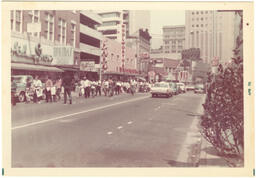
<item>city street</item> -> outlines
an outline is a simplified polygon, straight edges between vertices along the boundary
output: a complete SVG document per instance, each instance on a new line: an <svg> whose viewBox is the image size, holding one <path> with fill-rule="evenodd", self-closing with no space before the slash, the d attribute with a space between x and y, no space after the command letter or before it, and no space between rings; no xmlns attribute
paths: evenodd
<svg viewBox="0 0 256 178"><path fill-rule="evenodd" d="M28 104L21 103L12 108L12 166L15 167L168 167L173 166L173 162L177 161L184 144L188 132L201 106L204 95L190 92L168 98L152 98L150 94L137 93L133 96L128 94L124 94L112 97L97 97L88 99L80 98L74 98L72 105L65 105L61 102L56 103Z"/></svg>

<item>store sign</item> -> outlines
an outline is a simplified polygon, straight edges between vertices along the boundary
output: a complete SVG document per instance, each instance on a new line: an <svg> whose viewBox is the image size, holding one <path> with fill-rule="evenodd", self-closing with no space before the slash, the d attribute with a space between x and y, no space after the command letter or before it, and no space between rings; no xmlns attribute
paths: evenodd
<svg viewBox="0 0 256 178"><path fill-rule="evenodd" d="M34 64L38 64L49 65L53 64L53 60L54 60L52 55L53 53L52 46L48 45L45 45L38 42L30 41L23 39L12 38L11 41L11 60L14 62L20 62Z"/></svg>
<svg viewBox="0 0 256 178"><path fill-rule="evenodd" d="M83 71L87 71L96 72L97 68L96 70L95 62L93 61L81 61L80 64L80 70Z"/></svg>
<svg viewBox="0 0 256 178"><path fill-rule="evenodd" d="M121 56L122 64L122 68L124 71L125 63L125 56L126 48L125 44L126 36L126 25L124 24L122 24L122 29L121 27L122 31L122 35L121 46Z"/></svg>
<svg viewBox="0 0 256 178"><path fill-rule="evenodd" d="M73 47L69 46L54 46L53 51L53 57L54 59L53 64L58 65L73 65L74 63L74 51Z"/></svg>

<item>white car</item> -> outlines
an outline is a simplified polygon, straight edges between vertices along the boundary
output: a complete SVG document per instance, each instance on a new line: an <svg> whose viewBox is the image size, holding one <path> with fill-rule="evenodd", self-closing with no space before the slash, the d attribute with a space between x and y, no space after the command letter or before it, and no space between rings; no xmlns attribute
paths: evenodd
<svg viewBox="0 0 256 178"><path fill-rule="evenodd" d="M158 82L160 83L156 83L151 89L152 98L153 97L162 96L171 97L172 95L172 90L170 84L166 82Z"/></svg>
<svg viewBox="0 0 256 178"><path fill-rule="evenodd" d="M184 93L186 92L186 88L184 83L177 83L177 85L180 91Z"/></svg>

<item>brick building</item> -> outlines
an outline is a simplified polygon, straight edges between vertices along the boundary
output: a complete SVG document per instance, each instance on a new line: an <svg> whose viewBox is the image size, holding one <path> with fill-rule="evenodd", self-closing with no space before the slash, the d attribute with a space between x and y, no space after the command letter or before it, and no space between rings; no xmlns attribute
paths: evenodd
<svg viewBox="0 0 256 178"><path fill-rule="evenodd" d="M12 74L36 74L44 76L46 73L50 74L57 72L72 71L76 72L79 66L80 57L79 52L79 11L57 11L53 10L49 11L29 10L11 10L11 48Z"/></svg>

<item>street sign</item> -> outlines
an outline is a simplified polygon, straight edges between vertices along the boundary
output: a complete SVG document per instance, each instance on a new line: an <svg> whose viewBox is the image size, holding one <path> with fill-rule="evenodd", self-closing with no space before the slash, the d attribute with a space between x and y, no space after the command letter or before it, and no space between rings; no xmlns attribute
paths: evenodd
<svg viewBox="0 0 256 178"><path fill-rule="evenodd" d="M83 71L91 71L95 72L96 71L95 62L93 61L81 61L80 64L80 70Z"/></svg>
<svg viewBox="0 0 256 178"><path fill-rule="evenodd" d="M214 57L211 63L213 67L214 66L218 66L219 64L219 58L218 57Z"/></svg>

